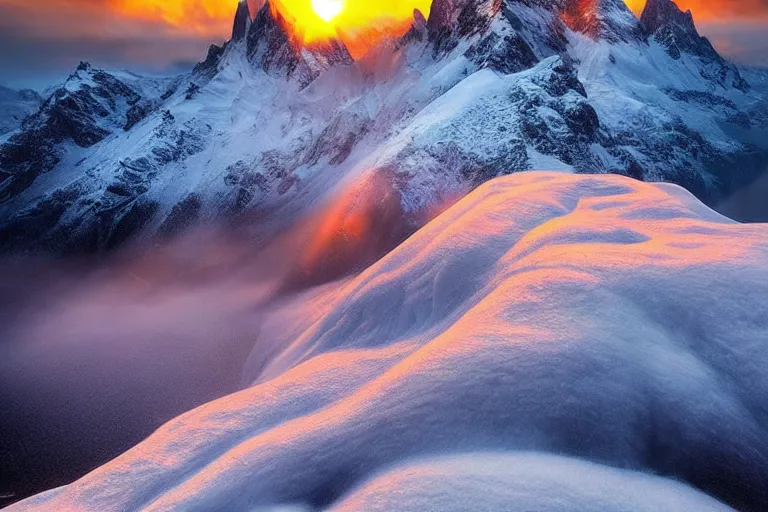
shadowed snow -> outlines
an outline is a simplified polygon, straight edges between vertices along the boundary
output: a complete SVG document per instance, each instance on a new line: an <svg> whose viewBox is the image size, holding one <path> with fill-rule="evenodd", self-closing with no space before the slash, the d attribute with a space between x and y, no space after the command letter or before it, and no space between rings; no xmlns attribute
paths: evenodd
<svg viewBox="0 0 768 512"><path fill-rule="evenodd" d="M728 508L703 493L744 511L768 508L768 352L768 225L740 225L708 209L685 190L671 185L651 185L616 176L523 173L491 181L477 189L358 276L284 302L261 329L257 346L282 347L276 355L244 371L251 388L194 410L165 425L148 440L74 484L23 502L15 510L253 511L277 505L312 509L375 510L402 509L476 510L715 510Z"/></svg>

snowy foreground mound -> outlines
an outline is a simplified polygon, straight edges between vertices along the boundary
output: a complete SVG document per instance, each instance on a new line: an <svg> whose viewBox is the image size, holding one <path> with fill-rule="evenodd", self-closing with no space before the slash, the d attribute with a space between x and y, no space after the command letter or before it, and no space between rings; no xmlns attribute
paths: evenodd
<svg viewBox="0 0 768 512"><path fill-rule="evenodd" d="M739 225L708 209L677 186L644 184L623 177L525 173L490 181L458 203L361 275L282 305L259 335L281 343L282 352L260 361L258 340L247 369L256 384L244 391L199 408L167 424L144 443L77 482L16 505L11 510L165 511L346 510L682 510L764 509L768 508L768 225Z"/></svg>

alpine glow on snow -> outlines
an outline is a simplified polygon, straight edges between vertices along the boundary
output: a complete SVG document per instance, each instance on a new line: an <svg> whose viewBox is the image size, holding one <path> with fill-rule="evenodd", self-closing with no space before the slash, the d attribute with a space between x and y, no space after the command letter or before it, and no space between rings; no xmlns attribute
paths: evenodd
<svg viewBox="0 0 768 512"><path fill-rule="evenodd" d="M766 511L768 503L768 68L728 59L697 22L712 16L699 4L661 0L630 6L621 0L244 0L231 4L136 0L47 2L37 17L27 2L0 0L0 43L15 50L0 57L2 77L41 66L57 80L36 90L0 86L0 504L12 512L464 512L468 511L617 512ZM149 73L103 58L102 44L129 34L160 61L172 59L178 38L206 42L190 62L175 62L172 71ZM61 72L48 59L75 30L81 32L69 50L85 55ZM760 27L761 5L746 3L726 16L748 16ZM226 30L216 23L227 10Z"/></svg>

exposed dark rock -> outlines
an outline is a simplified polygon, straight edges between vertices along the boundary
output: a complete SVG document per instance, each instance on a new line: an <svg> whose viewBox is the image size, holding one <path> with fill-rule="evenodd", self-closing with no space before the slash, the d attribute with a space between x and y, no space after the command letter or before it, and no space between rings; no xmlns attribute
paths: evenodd
<svg viewBox="0 0 768 512"><path fill-rule="evenodd" d="M126 114L126 122L124 126L124 131L129 131L140 122L145 119L148 115L156 109L158 104L156 101L148 100L141 100L131 107Z"/></svg>
<svg viewBox="0 0 768 512"><path fill-rule="evenodd" d="M397 43L397 49L407 45L412 42L420 42L425 40L428 36L427 21L422 12L418 9L414 9L413 22L410 28L400 39Z"/></svg>
<svg viewBox="0 0 768 512"><path fill-rule="evenodd" d="M247 36L247 55L251 62L260 67L266 72L278 76L294 79L298 82L300 88L304 88L317 78L322 72L334 66L343 65L351 65L354 61L346 47L338 40L330 40L316 44L304 49L297 47L289 36L286 21L267 1L260 10L251 24Z"/></svg>
<svg viewBox="0 0 768 512"><path fill-rule="evenodd" d="M175 205L170 213L159 229L159 234L164 237L175 237L183 233L198 222L202 206L202 198L197 194L189 194L186 198L176 205Z"/></svg>
<svg viewBox="0 0 768 512"><path fill-rule="evenodd" d="M208 77L212 77L218 69L218 65L227 45L221 46L213 44L209 48L205 60L199 63L194 67L193 72L194 75L199 75Z"/></svg>
<svg viewBox="0 0 768 512"><path fill-rule="evenodd" d="M691 11L682 12L672 0L647 0L643 11L640 18L642 26L650 34L654 34L660 29L669 24L674 24L679 26L683 31L692 32L697 32Z"/></svg>
<svg viewBox="0 0 768 512"><path fill-rule="evenodd" d="M65 212L77 197L77 191L74 187L67 189L58 189L35 204L9 222L0 227L0 252L11 249L26 248L38 242L40 238L55 227Z"/></svg>
<svg viewBox="0 0 768 512"><path fill-rule="evenodd" d="M544 73L540 73L533 77L533 81L539 85L551 95L558 97L565 95L568 91L574 91L585 98L587 98L587 94L583 84L579 81L577 70L564 59L558 59L553 65L550 72Z"/></svg>
<svg viewBox="0 0 768 512"><path fill-rule="evenodd" d="M244 39L248 31L251 19L251 14L250 14L247 1L241 0L238 4L234 20L231 39L236 42Z"/></svg>
<svg viewBox="0 0 768 512"><path fill-rule="evenodd" d="M645 36L635 16L626 5L623 0L566 0L562 17L564 22L573 30L584 34L594 39L603 39L614 43L619 42L628 42L644 40Z"/></svg>
<svg viewBox="0 0 768 512"><path fill-rule="evenodd" d="M572 102L566 102L560 110L561 115L572 132L578 136L582 136L588 139L593 139L597 133L600 126L598 115L592 106L585 102L574 103Z"/></svg>
<svg viewBox="0 0 768 512"><path fill-rule="evenodd" d="M113 250L122 245L139 233L144 226L151 220L159 208L159 203L149 200L139 199L128 207L127 211L125 212L111 231L105 245L106 250ZM107 217L106 222L110 221Z"/></svg>
<svg viewBox="0 0 768 512"><path fill-rule="evenodd" d="M194 99L200 91L201 89L199 85L193 82L188 85L185 95L185 100L190 100Z"/></svg>
<svg viewBox="0 0 768 512"><path fill-rule="evenodd" d="M673 59L681 59L682 53L687 53L711 61L713 68L710 72L705 71L703 76L712 80L724 86L731 86L744 91L748 90L749 85L736 68L728 63L721 57L707 38L700 36L695 26L693 16L690 10L683 13L672 0L648 0L640 18L642 27L650 35L662 46Z"/></svg>
<svg viewBox="0 0 768 512"><path fill-rule="evenodd" d="M0 202L16 196L30 186L39 175L53 169L61 160L61 152L58 145L67 140L83 148L91 147L111 134L111 128L125 126L128 122L121 113L123 105L137 106L142 97L128 85L106 72L92 68L89 63L81 62L66 84L55 91L42 105L38 111L23 121L21 130L0 147Z"/></svg>
<svg viewBox="0 0 768 512"><path fill-rule="evenodd" d="M422 12L418 9L414 9L413 18L413 28L420 32L428 28L428 21Z"/></svg>
<svg viewBox="0 0 768 512"><path fill-rule="evenodd" d="M465 2L461 8L456 18L456 33L462 38L486 31L491 21L500 8L500 0L494 0L489 11L484 10L485 3Z"/></svg>
<svg viewBox="0 0 768 512"><path fill-rule="evenodd" d="M691 11L682 12L672 0L648 0L641 16L641 23L645 30L655 38L667 51L673 58L679 59L682 51L695 55L717 61L723 60L706 37L701 37L696 29Z"/></svg>
<svg viewBox="0 0 768 512"><path fill-rule="evenodd" d="M436 58L448 53L456 47L458 42L453 35L454 13L455 9L454 0L433 0L429 18L427 22L427 30L428 40L433 44L433 57Z"/></svg>
<svg viewBox="0 0 768 512"><path fill-rule="evenodd" d="M429 17L427 21L427 29L430 40L435 41L446 31L451 31L453 24L453 19L455 6L453 0L433 0Z"/></svg>
<svg viewBox="0 0 768 512"><path fill-rule="evenodd" d="M494 33L491 33L477 44L472 47L466 52L465 56L476 63L480 67L487 67L504 74L516 73L532 67L538 63L538 59L526 41L518 33L501 37Z"/></svg>
<svg viewBox="0 0 768 512"><path fill-rule="evenodd" d="M541 89L537 90L513 90L511 98L517 105L521 135L527 144L543 154L553 156L580 171L594 168L589 147L600 139L600 121L593 107L588 103L583 85L578 79L576 69L561 59L557 59L549 67L537 72L530 80Z"/></svg>
<svg viewBox="0 0 768 512"><path fill-rule="evenodd" d="M678 101L693 102L710 107L723 107L730 110L738 110L738 108L734 102L728 99L718 95L703 91L684 90L672 89L664 89L664 92L671 97Z"/></svg>
<svg viewBox="0 0 768 512"><path fill-rule="evenodd" d="M162 94L160 98L163 102L167 100L177 91L178 87L178 83L175 83L170 87Z"/></svg>
<svg viewBox="0 0 768 512"><path fill-rule="evenodd" d="M224 179L225 183L234 189L234 193L229 199L230 207L233 213L240 213L247 209L257 196L266 193L269 189L269 181L261 172L257 172L243 161L239 161L227 167L227 173ZM277 171L277 175L281 173L285 176L285 170ZM264 158L260 161L263 164L269 160ZM267 166L258 166L264 168Z"/></svg>
<svg viewBox="0 0 768 512"><path fill-rule="evenodd" d="M164 114L164 121L155 131L155 137L158 144L152 148L152 156L155 162L161 166L174 162L179 162L192 155L199 153L204 148L204 135L210 131L210 127L204 127L187 124L178 127L171 113L167 110Z"/></svg>

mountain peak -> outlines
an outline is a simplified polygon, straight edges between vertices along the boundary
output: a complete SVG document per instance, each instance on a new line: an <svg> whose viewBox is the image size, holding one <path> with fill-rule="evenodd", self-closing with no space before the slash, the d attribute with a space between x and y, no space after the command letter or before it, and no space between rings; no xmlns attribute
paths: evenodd
<svg viewBox="0 0 768 512"><path fill-rule="evenodd" d="M684 52L717 61L723 60L707 38L700 36L696 28L691 10L684 12L671 0L648 0L640 18L642 27L660 43L673 58L679 59L682 51Z"/></svg>
<svg viewBox="0 0 768 512"><path fill-rule="evenodd" d="M397 43L397 47L400 48L408 44L413 41L423 41L427 36L428 31L427 27L428 21L420 9L414 9L413 16L413 20L410 29L401 37Z"/></svg>
<svg viewBox="0 0 768 512"><path fill-rule="evenodd" d="M300 88L304 88L325 70L337 65L351 65L354 61L345 45L337 39L332 39L307 45L301 42L291 31L289 24L279 12L268 0L257 13L247 32L247 53L249 60L270 74L277 74L298 80Z"/></svg>
<svg viewBox="0 0 768 512"><path fill-rule="evenodd" d="M642 30L637 19L622 0L566 0L562 18L566 25L573 30L584 34L593 39L604 39L610 42L628 42L643 38Z"/></svg>
<svg viewBox="0 0 768 512"><path fill-rule="evenodd" d="M644 28L650 33L654 33L662 27L670 23L674 23L691 30L696 31L693 16L690 10L684 12L675 4L673 0L647 0L643 11L641 15L641 22Z"/></svg>
<svg viewBox="0 0 768 512"><path fill-rule="evenodd" d="M416 30L421 31L426 29L428 22L422 11L418 9L414 9L413 18L413 26Z"/></svg>
<svg viewBox="0 0 768 512"><path fill-rule="evenodd" d="M239 41L244 39L247 34L251 20L251 16L248 3L246 0L241 0L239 3L237 8L233 25L232 35L231 39L234 41Z"/></svg>
<svg viewBox="0 0 768 512"><path fill-rule="evenodd" d="M436 38L443 30L450 29L453 23L453 14L455 9L454 0L433 0L429 17L427 21L427 28L429 33L430 39Z"/></svg>
<svg viewBox="0 0 768 512"><path fill-rule="evenodd" d="M737 68L722 58L709 40L698 33L690 10L684 12L677 6L673 0L648 0L640 18L641 26L673 59L679 60L684 53L705 59L706 63L701 75L711 79L724 87L730 86L743 91L747 91L750 87Z"/></svg>

